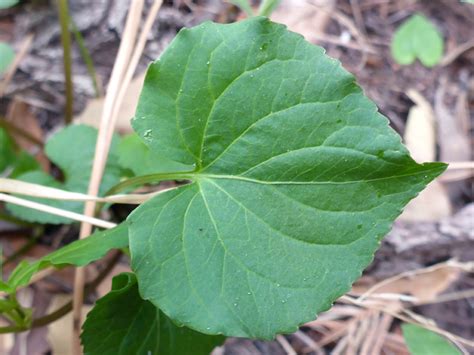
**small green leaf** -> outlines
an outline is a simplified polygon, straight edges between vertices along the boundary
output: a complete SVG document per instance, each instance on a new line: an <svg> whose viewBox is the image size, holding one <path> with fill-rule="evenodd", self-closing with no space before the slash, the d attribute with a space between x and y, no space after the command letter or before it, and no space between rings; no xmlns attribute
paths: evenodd
<svg viewBox="0 0 474 355"><path fill-rule="evenodd" d="M18 4L19 2L19 0L0 0L0 9L4 9L12 7Z"/></svg>
<svg viewBox="0 0 474 355"><path fill-rule="evenodd" d="M97 301L95 307L90 311L84 324L81 337L85 355L126 355L131 354L142 355L208 355L214 347L221 344L225 338L218 336L211 336L199 333L184 327L177 327L157 308L151 303L142 299L138 291L138 287L135 275L130 273L123 273L114 277L112 283L112 290L106 295Z"/></svg>
<svg viewBox="0 0 474 355"><path fill-rule="evenodd" d="M404 206L447 167L439 163L417 164L371 101L364 96L354 79L337 61L326 56L323 49L306 42L304 38L265 18L259 17L227 25L208 23L181 31L160 59L149 66L133 125L134 129L144 140L151 152L197 168L191 173L169 172L175 179L190 180L190 184L163 193L139 206L128 218L132 267L138 278L141 295L156 305L174 321L205 333L244 337L272 338L276 333L296 331L298 325L314 319L316 314L328 309L335 300L350 289L351 285L371 261L380 241Z"/></svg>
<svg viewBox="0 0 474 355"><path fill-rule="evenodd" d="M152 153L148 147L137 134L133 133L121 139L118 149L119 163L125 169L131 170L135 176L138 176L173 171L192 171L195 167L191 165L186 165L170 160L165 157L155 153Z"/></svg>
<svg viewBox="0 0 474 355"><path fill-rule="evenodd" d="M27 284L35 273L49 266L61 267L67 265L84 266L103 257L109 250L123 248L128 246L128 227L126 223L123 223L112 229L95 233L87 238L76 241L49 254L34 263L30 263L23 261L17 266L10 276L7 284L11 291Z"/></svg>
<svg viewBox="0 0 474 355"><path fill-rule="evenodd" d="M259 15L268 17L276 8L279 4L280 4L281 0L263 0L259 8Z"/></svg>
<svg viewBox="0 0 474 355"><path fill-rule="evenodd" d="M416 325L406 323L402 325L403 335L411 355L458 355L463 354L453 344L443 337L432 331Z"/></svg>
<svg viewBox="0 0 474 355"><path fill-rule="evenodd" d="M60 182L41 170L32 171L19 175L16 179L75 192L87 193L97 137L97 132L95 128L83 125L71 125L57 133L49 139L45 147L45 152L49 159L62 170L64 177L64 182ZM122 170L118 162L118 149L119 138L115 136L112 142L105 172L103 177L99 194L103 194L113 186L119 182ZM66 223L73 223L70 219L7 203L7 208L13 215L26 221L57 224ZM22 197L59 208L79 213L83 210L83 202L52 200L37 198Z"/></svg>
<svg viewBox="0 0 474 355"><path fill-rule="evenodd" d="M13 49L8 43L0 42L0 74L2 74L9 66L14 58L15 54L14 50Z"/></svg>
<svg viewBox="0 0 474 355"><path fill-rule="evenodd" d="M433 23L428 20L424 15L416 14L411 17L398 28L394 36L391 47L392 56L400 65L408 65L413 63L418 58L425 67L432 67L439 63L442 58L444 50L444 42L441 35Z"/></svg>

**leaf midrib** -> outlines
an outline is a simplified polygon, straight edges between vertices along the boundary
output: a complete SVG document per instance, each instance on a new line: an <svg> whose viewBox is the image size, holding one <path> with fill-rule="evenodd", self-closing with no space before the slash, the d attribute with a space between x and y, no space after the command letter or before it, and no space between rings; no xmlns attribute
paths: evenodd
<svg viewBox="0 0 474 355"><path fill-rule="evenodd" d="M433 171L444 169L444 164L440 163L431 163L430 166L426 166L425 169L418 171L409 173L376 178L344 181L266 181L247 177L239 175L215 174L203 174L198 171L191 173L186 173L166 174L166 180L187 180L196 181L206 179L212 180L213 179L219 179L236 180L267 185L345 185L361 183L367 183L381 181L387 181L406 177L410 177L427 174ZM163 174L158 174L154 175L150 175L150 180L154 178L163 180Z"/></svg>

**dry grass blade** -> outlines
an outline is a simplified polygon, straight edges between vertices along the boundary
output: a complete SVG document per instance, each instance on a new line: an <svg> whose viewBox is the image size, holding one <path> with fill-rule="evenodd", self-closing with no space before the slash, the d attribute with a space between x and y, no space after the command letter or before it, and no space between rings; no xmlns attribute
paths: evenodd
<svg viewBox="0 0 474 355"><path fill-rule="evenodd" d="M19 64L28 52L30 48L33 41L34 35L29 33L24 39L21 44L20 49L16 55L5 76L3 80L0 84L0 98L4 95L6 90L12 79L17 69Z"/></svg>
<svg viewBox="0 0 474 355"><path fill-rule="evenodd" d="M420 315L405 309L395 310L387 304L374 303L367 301L361 301L350 296L345 295L340 298L339 301L351 304L358 305L367 309L371 309L380 312L386 313L396 318L405 322L421 326L445 337L454 343L455 343L462 349L461 343L474 348L474 341L455 335L436 326L434 322Z"/></svg>
<svg viewBox="0 0 474 355"><path fill-rule="evenodd" d="M0 193L0 200L5 202L14 204L44 212L72 219L80 222L89 223L92 225L107 229L112 228L116 226L116 224L111 222L106 221L96 218L80 214L57 208L46 205L12 196L6 194Z"/></svg>
<svg viewBox="0 0 474 355"><path fill-rule="evenodd" d="M474 40L471 40L458 46L451 51L445 55L440 64L442 66L446 66L450 64L454 61L461 55L465 52L473 48L474 48Z"/></svg>
<svg viewBox="0 0 474 355"><path fill-rule="evenodd" d="M366 337L367 336L367 332L369 328L370 324L370 317L366 317L368 318L362 318L358 325L358 328L356 333L354 337L353 344L355 349L360 349L362 343Z"/></svg>
<svg viewBox="0 0 474 355"><path fill-rule="evenodd" d="M121 86L117 96L115 105L112 113L111 126L115 127L120 108L128 89L145 46L147 38L160 8L162 4L162 0L155 0L150 10L146 19L141 33L132 56L129 63L128 68L123 78ZM108 131L107 141L111 141L113 132L113 128Z"/></svg>
<svg viewBox="0 0 474 355"><path fill-rule="evenodd" d="M0 192L50 199L58 200L77 201L90 201L108 203L133 204L140 204L162 192L170 190L171 189L142 194L121 194L104 197L98 197L80 193L68 191L36 184L5 178L0 178Z"/></svg>
<svg viewBox="0 0 474 355"><path fill-rule="evenodd" d="M300 340L307 345L308 349L305 352L313 352L317 355L324 355L324 352L320 346L309 336L305 333L300 330L299 330L294 333L294 336L298 338Z"/></svg>
<svg viewBox="0 0 474 355"><path fill-rule="evenodd" d="M373 310L370 314L370 325L369 325L365 339L363 343L360 351L360 355L369 355L377 336L377 332L380 324L380 313L377 311Z"/></svg>
<svg viewBox="0 0 474 355"><path fill-rule="evenodd" d="M465 169L469 169L474 170L474 161L468 161L466 162L454 162L448 163L448 169L450 170Z"/></svg>
<svg viewBox="0 0 474 355"><path fill-rule="evenodd" d="M97 195L105 166L111 142L107 137L112 137L113 125L113 116L114 107L117 103L117 98L126 69L129 63L139 26L144 2L143 0L133 0L131 3L122 39L114 66L106 95L96 147L88 193L90 195ZM81 311L83 303L84 293L85 276L83 268L77 268L75 273L74 284L73 307L73 354L78 355L82 353L79 335L81 331L82 315ZM82 223L79 237L84 238L91 234L92 229L92 225L87 223ZM95 201L90 201L85 204L84 214L88 216L93 216L95 209Z"/></svg>
<svg viewBox="0 0 474 355"><path fill-rule="evenodd" d="M357 323L363 318L366 317L366 312L361 312L356 316L349 320L344 322L337 328L336 328L331 332L326 335L320 340L318 341L318 345L322 347L328 344L333 342L338 339L344 336L347 332L349 328L352 324Z"/></svg>
<svg viewBox="0 0 474 355"><path fill-rule="evenodd" d="M464 271L469 272L474 271L474 263L464 262L460 262L453 260L449 260L446 262L440 263L423 269L413 270L401 273L390 278L384 280L378 283L362 294L357 300L358 302L362 302L380 288L403 278L407 278L412 277L419 274L432 272L441 268L457 268Z"/></svg>
<svg viewBox="0 0 474 355"><path fill-rule="evenodd" d="M276 338L277 342L282 346L285 351L287 355L297 355L296 351L295 351L291 345L284 336L280 335L277 335Z"/></svg>
<svg viewBox="0 0 474 355"><path fill-rule="evenodd" d="M382 348L383 346L390 327L393 321L393 317L391 315L384 313L381 318L376 338L372 348L372 353L377 354L383 353L382 352Z"/></svg>

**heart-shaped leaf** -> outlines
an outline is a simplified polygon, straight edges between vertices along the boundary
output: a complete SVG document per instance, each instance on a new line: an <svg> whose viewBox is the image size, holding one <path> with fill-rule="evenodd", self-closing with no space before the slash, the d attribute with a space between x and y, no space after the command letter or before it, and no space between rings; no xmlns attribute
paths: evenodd
<svg viewBox="0 0 474 355"><path fill-rule="evenodd" d="M84 125L73 125L65 128L54 135L49 139L45 147L45 153L51 161L61 168L64 179L63 183L41 170L31 171L16 177L20 180L75 192L86 193L90 178L97 137L97 129ZM114 136L111 146L106 168L102 180L100 194L104 193L115 184L119 182L122 170L118 163L118 156L117 149L119 138ZM63 223L73 223L70 219L45 213L24 207L11 204L7 204L8 210L14 215L24 220L34 222L58 224ZM29 199L67 210L80 213L85 205L81 202L70 201L50 200L38 198L29 198Z"/></svg>
<svg viewBox="0 0 474 355"><path fill-rule="evenodd" d="M156 178L190 180L189 184L161 194L140 206L128 217L132 267L137 275L142 296L157 305L173 320L205 333L248 337L271 338L278 332L293 332L298 325L313 319L317 313L328 309L334 300L346 292L372 259L374 252L405 204L446 168L443 163L418 164L411 159L396 133L389 128L387 119L377 112L375 105L364 96L351 75L337 61L326 56L321 48L306 42L302 37L267 19L259 17L228 25L205 23L190 30L182 30L161 58L149 67L133 126L151 150L181 163L196 166L195 171L161 174Z"/></svg>
<svg viewBox="0 0 474 355"><path fill-rule="evenodd" d="M399 64L406 65L412 64L418 58L425 67L432 67L439 63L443 55L444 47L443 38L433 23L431 23L424 15L416 14L411 17L398 28L394 36L391 47L392 55Z"/></svg>
<svg viewBox="0 0 474 355"><path fill-rule="evenodd" d="M51 266L60 267L65 265L84 266L103 257L109 250L123 248L128 246L128 227L127 223L123 223L118 226L109 230L97 232L87 238L78 240L63 247L43 257L36 262L30 263L24 260L16 267L10 275L7 284L12 293L17 288L28 284L34 274L43 269Z"/></svg>
<svg viewBox="0 0 474 355"><path fill-rule="evenodd" d="M120 140L118 150L119 164L125 169L129 169L132 173L132 174L137 176L163 172L169 172L188 171L193 170L193 166L184 165L170 160L155 152L151 152L148 147L137 134L130 134Z"/></svg>
<svg viewBox="0 0 474 355"><path fill-rule="evenodd" d="M208 355L214 347L222 343L224 338L220 336L212 336L201 334L184 327L178 327L173 323L151 303L142 299L139 294L135 275L130 273L123 273L113 278L111 291L106 295L97 301L96 305L88 315L83 327L81 337L84 348L84 355L126 355L130 354L143 355Z"/></svg>
<svg viewBox="0 0 474 355"><path fill-rule="evenodd" d="M0 74L1 74L6 71L6 70L9 66L13 60L15 56L15 53L13 49L9 44L4 42L0 42Z"/></svg>
<svg viewBox="0 0 474 355"><path fill-rule="evenodd" d="M406 323L402 325L403 335L411 355L461 355L462 353L452 344L448 340L433 332L420 326Z"/></svg>

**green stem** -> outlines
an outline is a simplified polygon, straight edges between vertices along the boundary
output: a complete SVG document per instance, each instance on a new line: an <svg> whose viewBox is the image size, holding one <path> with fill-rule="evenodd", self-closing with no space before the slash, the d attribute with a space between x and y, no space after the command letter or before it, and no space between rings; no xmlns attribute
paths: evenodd
<svg viewBox="0 0 474 355"><path fill-rule="evenodd" d="M18 326L8 326L4 327L0 327L0 334L15 333L21 332L29 329L27 328L26 328Z"/></svg>
<svg viewBox="0 0 474 355"><path fill-rule="evenodd" d="M69 18L69 22L71 30L78 45L80 53L86 65L89 75L91 78L94 88L96 97L102 96L102 91L98 83L97 76L91 55L86 45L83 37L81 33L75 24L72 18Z"/></svg>
<svg viewBox="0 0 474 355"><path fill-rule="evenodd" d="M61 30L61 40L63 48L63 61L64 65L65 87L66 98L65 113L65 123L69 125L72 121L73 115L73 95L72 72L71 47L71 40L69 30L69 13L67 0L57 0L58 8L59 19Z"/></svg>
<svg viewBox="0 0 474 355"><path fill-rule="evenodd" d="M263 0L259 8L259 15L268 17L275 9L279 4L282 1L280 0Z"/></svg>
<svg viewBox="0 0 474 355"><path fill-rule="evenodd" d="M26 331L32 328L35 328L45 326L59 319L68 313L72 310L73 305L72 300L53 312L49 314L39 318L33 320L30 327L12 326L4 327L0 327L0 334ZM90 283L85 287L85 296L86 296L93 292L98 285L106 278L120 259L121 255L121 252L117 250L114 254L110 261L97 277Z"/></svg>
<svg viewBox="0 0 474 355"><path fill-rule="evenodd" d="M118 193L130 187L134 187L150 183L155 183L167 180L188 180L191 178L191 174L195 171L188 171L190 172L171 173L153 174L134 177L121 182L110 189L106 194L106 196L113 195Z"/></svg>

